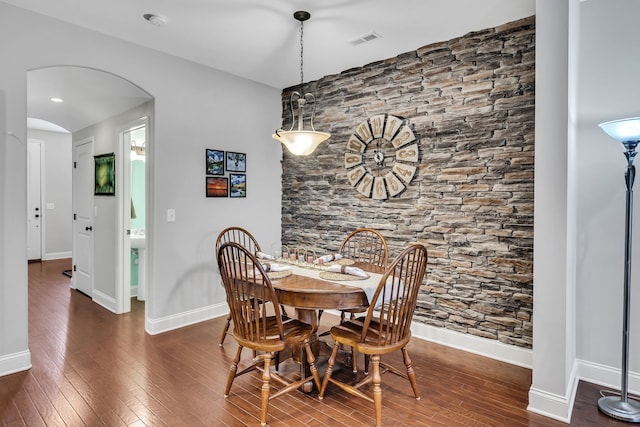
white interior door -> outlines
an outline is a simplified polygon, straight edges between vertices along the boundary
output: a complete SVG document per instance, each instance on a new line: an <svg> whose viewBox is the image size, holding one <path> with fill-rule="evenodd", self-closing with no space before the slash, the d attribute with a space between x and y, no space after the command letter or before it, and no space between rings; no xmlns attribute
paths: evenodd
<svg viewBox="0 0 640 427"><path fill-rule="evenodd" d="M41 141L37 140L28 140L27 168L27 173L28 181L27 185L28 197L27 215L28 231L27 243L28 261L40 260L42 256L42 232L41 185Z"/></svg>
<svg viewBox="0 0 640 427"><path fill-rule="evenodd" d="M93 153L93 137L73 143L73 159L74 165L72 178L73 182L73 261L72 287L89 296L93 296L93 220L94 216L93 207L94 162Z"/></svg>

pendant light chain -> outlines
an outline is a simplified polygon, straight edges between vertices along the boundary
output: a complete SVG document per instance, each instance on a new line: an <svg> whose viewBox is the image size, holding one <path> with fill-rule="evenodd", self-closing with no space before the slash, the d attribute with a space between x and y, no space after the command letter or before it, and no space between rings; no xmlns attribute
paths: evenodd
<svg viewBox="0 0 640 427"><path fill-rule="evenodd" d="M301 86L300 90L303 97L304 95L304 91L303 86L304 82L303 65L303 45L304 21L301 21L300 26L300 70Z"/></svg>
<svg viewBox="0 0 640 427"><path fill-rule="evenodd" d="M310 18L310 13L306 11L297 11L293 13L293 18L300 22L300 84L299 91L291 89L290 98L291 124L290 130L278 129L271 137L281 142L294 155L308 155L312 153L318 145L331 137L330 133L324 132L316 131L314 127L314 119L316 107L315 96L311 93L305 93L304 88L304 22ZM308 119L310 129L305 129L304 110L306 106L310 112Z"/></svg>

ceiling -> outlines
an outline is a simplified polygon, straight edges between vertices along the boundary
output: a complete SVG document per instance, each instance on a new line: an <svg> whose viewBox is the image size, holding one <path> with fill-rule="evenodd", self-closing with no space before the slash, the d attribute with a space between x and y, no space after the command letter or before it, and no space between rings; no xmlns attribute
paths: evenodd
<svg viewBox="0 0 640 427"><path fill-rule="evenodd" d="M325 0L321 2L309 0L138 0L1 0L6 3L29 10L230 73L280 89L300 83L300 25L292 16L294 11L305 10L311 12L311 19L304 24L304 80L309 81L411 51L428 44L461 36L469 32L492 27L535 14L535 0ZM45 86L61 85L66 93L72 93L74 86L66 81L62 72L48 80L46 75L35 77L38 89L29 82L29 97L36 96L36 90L45 90ZM166 16L166 26L154 26L142 17L146 12ZM356 45L351 42L374 32L381 37ZM41 105L37 113L46 120L44 110L53 106ZM104 102L104 93L95 95ZM67 126L73 131L77 124Z"/></svg>

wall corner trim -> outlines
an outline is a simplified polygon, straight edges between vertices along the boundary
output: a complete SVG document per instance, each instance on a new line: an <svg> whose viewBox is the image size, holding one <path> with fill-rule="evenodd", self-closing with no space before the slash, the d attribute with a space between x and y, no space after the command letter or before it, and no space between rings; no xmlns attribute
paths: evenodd
<svg viewBox="0 0 640 427"><path fill-rule="evenodd" d="M570 423L574 403L579 382L578 371L578 364L575 362L568 383L567 392L564 396L531 387L529 393L529 404L527 408L528 411L567 423Z"/></svg>

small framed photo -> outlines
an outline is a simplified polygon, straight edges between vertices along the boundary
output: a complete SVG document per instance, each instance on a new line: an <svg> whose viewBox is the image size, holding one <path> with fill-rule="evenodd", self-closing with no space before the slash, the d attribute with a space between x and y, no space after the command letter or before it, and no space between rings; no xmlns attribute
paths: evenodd
<svg viewBox="0 0 640 427"><path fill-rule="evenodd" d="M206 177L206 197L228 197L228 178L224 177Z"/></svg>
<svg viewBox="0 0 640 427"><path fill-rule="evenodd" d="M231 173L229 178L230 180L230 197L235 198L242 198L246 197L246 174L237 174Z"/></svg>
<svg viewBox="0 0 640 427"><path fill-rule="evenodd" d="M231 152L227 151L225 158L225 167L227 171L238 172L246 172L246 154L244 153Z"/></svg>
<svg viewBox="0 0 640 427"><path fill-rule="evenodd" d="M94 156L95 168L95 178L94 195L115 196L115 153L108 153Z"/></svg>
<svg viewBox="0 0 640 427"><path fill-rule="evenodd" d="M206 149L206 175L224 175L224 151L211 149Z"/></svg>

